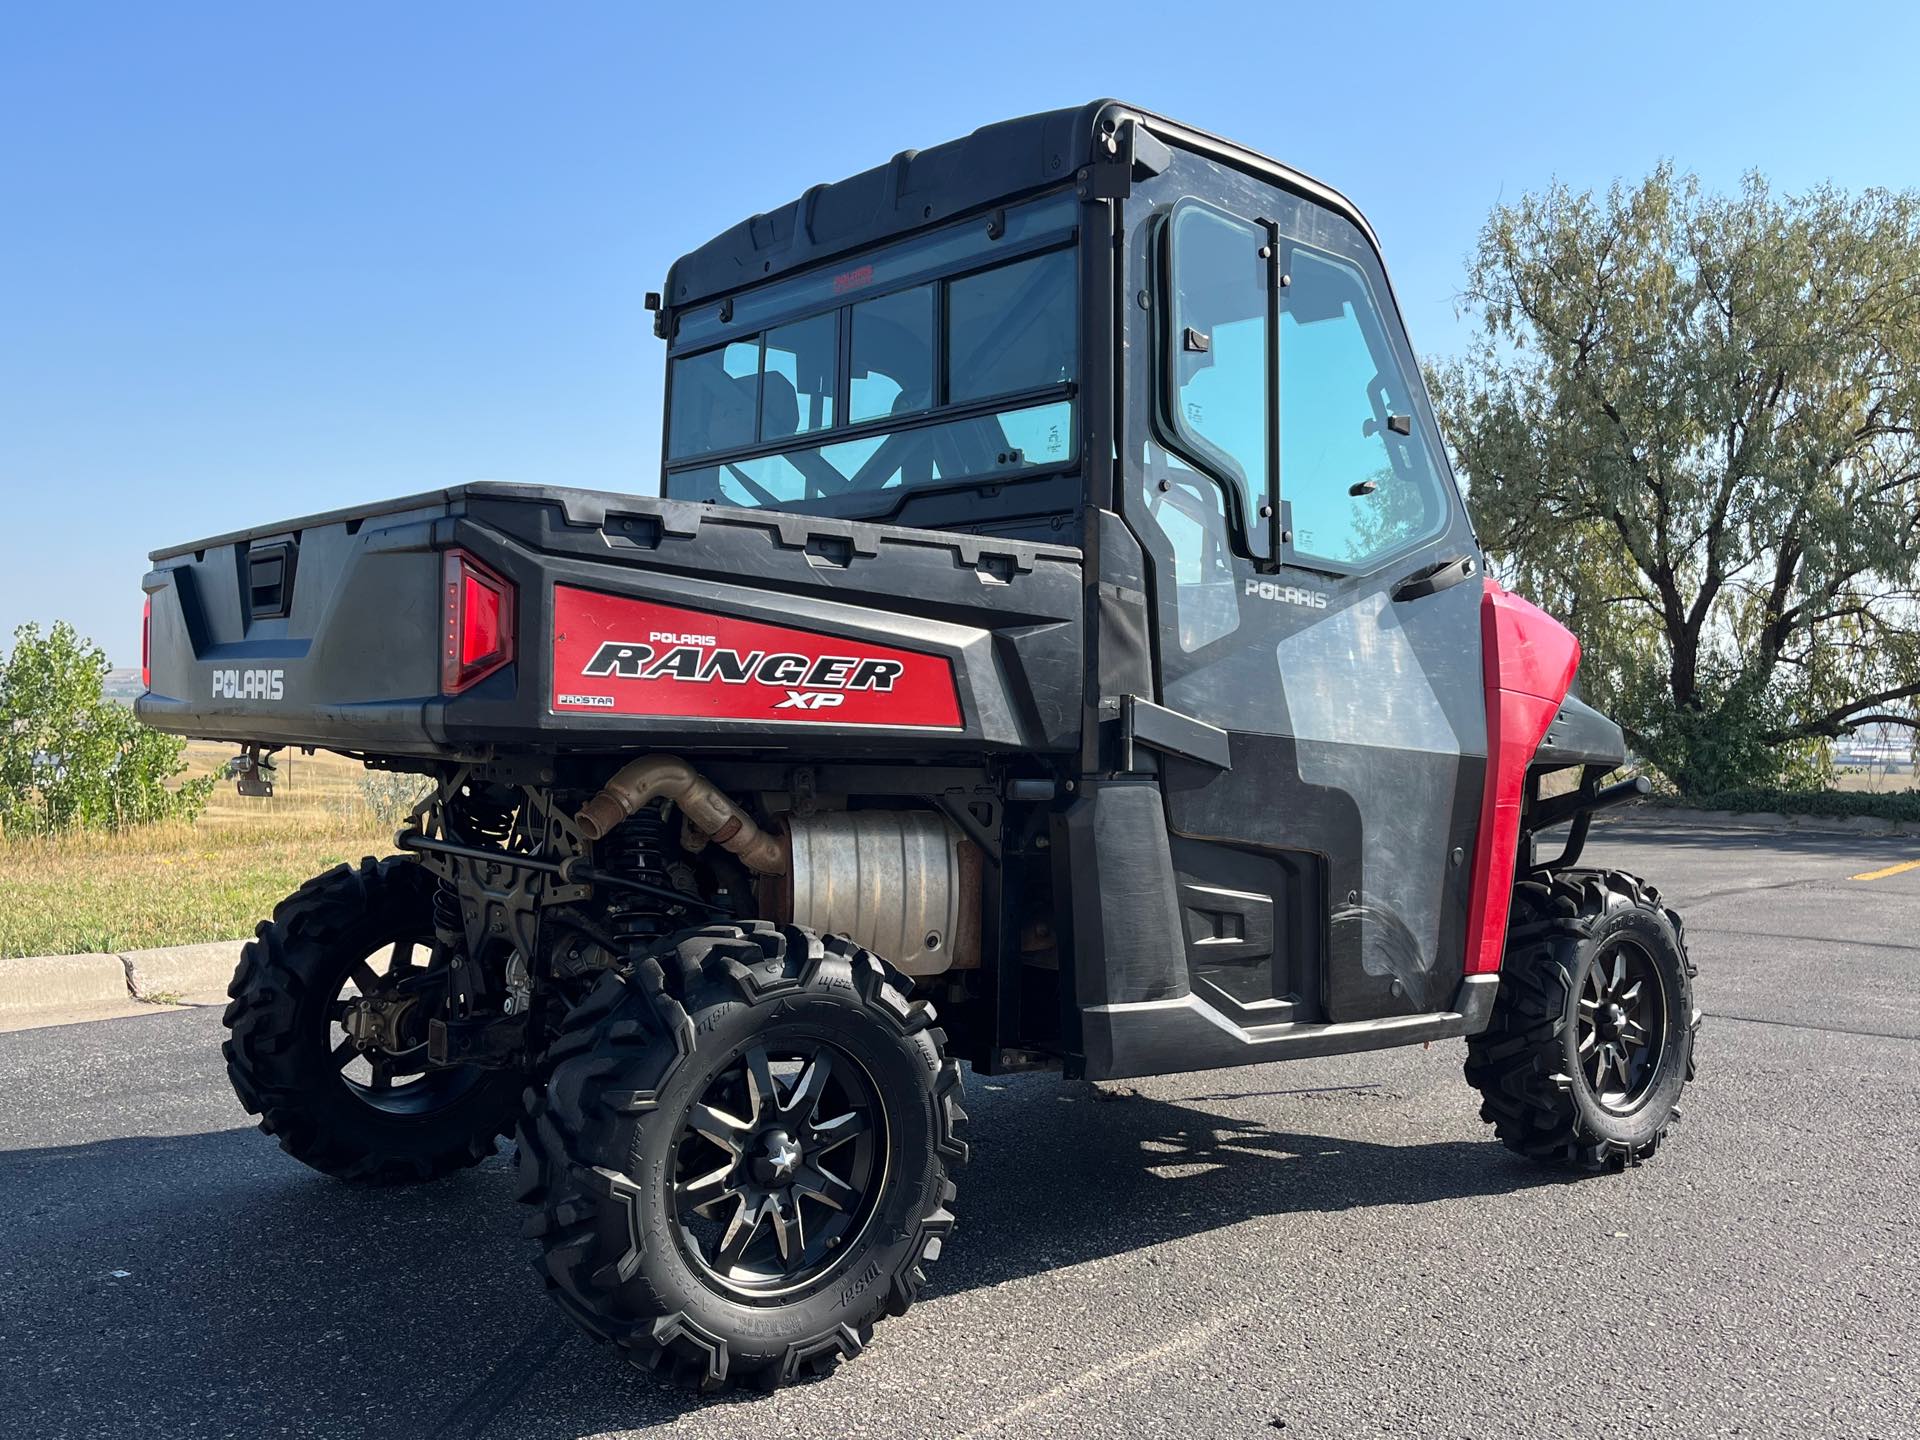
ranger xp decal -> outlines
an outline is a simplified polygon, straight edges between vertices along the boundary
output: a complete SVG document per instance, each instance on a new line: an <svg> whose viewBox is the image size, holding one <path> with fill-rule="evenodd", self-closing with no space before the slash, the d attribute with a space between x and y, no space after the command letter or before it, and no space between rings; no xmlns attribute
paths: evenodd
<svg viewBox="0 0 1920 1440"><path fill-rule="evenodd" d="M959 729L963 723L950 663L942 657L803 630L721 616L561 585L555 587L553 711L626 715L696 717L770 722Z"/></svg>

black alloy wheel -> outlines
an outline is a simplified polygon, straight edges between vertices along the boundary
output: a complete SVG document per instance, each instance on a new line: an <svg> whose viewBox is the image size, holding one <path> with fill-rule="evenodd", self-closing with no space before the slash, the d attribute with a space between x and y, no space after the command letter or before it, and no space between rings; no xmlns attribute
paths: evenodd
<svg viewBox="0 0 1920 1440"><path fill-rule="evenodd" d="M1577 1049L1584 1077L1599 1104L1615 1113L1628 1114L1642 1103L1658 1070L1665 1037L1666 998L1659 972L1647 950L1630 938L1619 936L1595 955L1589 964L1578 1002Z"/></svg>
<svg viewBox="0 0 1920 1440"><path fill-rule="evenodd" d="M681 1123L675 1191L677 1236L711 1283L724 1292L748 1300L785 1297L820 1279L867 1222L884 1176L885 1118L871 1079L851 1056L822 1039L806 1038L755 1044L712 1082Z"/></svg>

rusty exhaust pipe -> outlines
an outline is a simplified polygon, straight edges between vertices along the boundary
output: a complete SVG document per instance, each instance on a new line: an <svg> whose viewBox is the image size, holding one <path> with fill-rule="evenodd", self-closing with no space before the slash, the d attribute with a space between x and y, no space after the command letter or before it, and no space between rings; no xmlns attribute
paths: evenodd
<svg viewBox="0 0 1920 1440"><path fill-rule="evenodd" d="M574 821L584 839L598 841L621 822L662 797L670 800L696 829L738 857L750 870L763 875L780 875L788 870L788 855L783 840L763 829L722 791L680 757L658 755L641 758L621 767L577 814Z"/></svg>

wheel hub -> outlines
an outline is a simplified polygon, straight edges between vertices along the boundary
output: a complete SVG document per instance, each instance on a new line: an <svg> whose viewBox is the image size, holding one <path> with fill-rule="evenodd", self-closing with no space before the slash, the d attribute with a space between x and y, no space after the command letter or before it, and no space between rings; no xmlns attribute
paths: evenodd
<svg viewBox="0 0 1920 1440"><path fill-rule="evenodd" d="M446 959L430 936L395 938L349 964L337 974L338 991L325 1008L331 1064L342 1081L363 1102L394 1113L421 1114L453 1100L473 1085L481 1072L465 1067L434 1068L429 1061L427 1028L444 992ZM415 958L422 947L428 952L424 965Z"/></svg>
<svg viewBox="0 0 1920 1440"><path fill-rule="evenodd" d="M378 994L349 1001L339 1023L359 1052L377 1050L393 1052L406 1048L401 1039L401 1028L418 997L410 995L396 996Z"/></svg>
<svg viewBox="0 0 1920 1440"><path fill-rule="evenodd" d="M1596 1099L1606 1108L1623 1112L1632 1110L1643 1100L1657 1074L1664 1033L1664 991L1651 958L1635 943L1620 941L1593 957L1580 991L1576 1036L1581 1070Z"/></svg>
<svg viewBox="0 0 1920 1440"><path fill-rule="evenodd" d="M805 1152L795 1138L784 1129L777 1127L762 1133L760 1140L760 1154L756 1161L756 1173L763 1182L776 1185L787 1185L800 1168L805 1158Z"/></svg>

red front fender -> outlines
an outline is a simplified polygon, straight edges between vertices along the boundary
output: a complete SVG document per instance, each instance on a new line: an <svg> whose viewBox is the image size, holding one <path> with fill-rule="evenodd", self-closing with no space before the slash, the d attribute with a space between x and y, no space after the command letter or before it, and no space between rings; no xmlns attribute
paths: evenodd
<svg viewBox="0 0 1920 1440"><path fill-rule="evenodd" d="M1568 692L1580 658L1580 644L1571 632L1536 606L1487 579L1482 608L1483 664L1488 726L1488 755L1469 906L1465 974L1498 972L1503 956L1528 768Z"/></svg>

